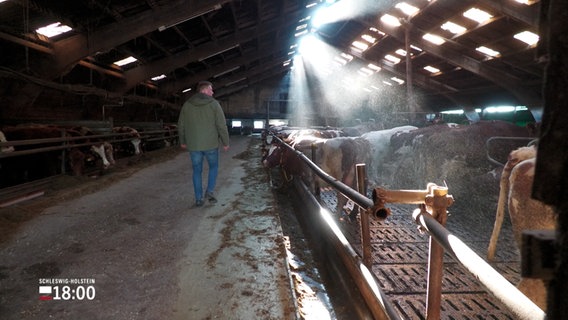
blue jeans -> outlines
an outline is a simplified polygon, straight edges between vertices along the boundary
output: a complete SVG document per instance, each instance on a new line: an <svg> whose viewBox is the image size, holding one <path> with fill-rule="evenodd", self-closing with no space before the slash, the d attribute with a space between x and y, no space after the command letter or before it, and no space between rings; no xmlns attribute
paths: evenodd
<svg viewBox="0 0 568 320"><path fill-rule="evenodd" d="M219 158L219 152L217 148L209 150L201 151L190 151L190 156L192 164L193 173L192 177L194 189L195 197L196 201L203 199L202 175L203 167L203 158L205 158L208 164L209 169L208 174L207 189L206 189L208 193L212 193L215 187L218 172Z"/></svg>

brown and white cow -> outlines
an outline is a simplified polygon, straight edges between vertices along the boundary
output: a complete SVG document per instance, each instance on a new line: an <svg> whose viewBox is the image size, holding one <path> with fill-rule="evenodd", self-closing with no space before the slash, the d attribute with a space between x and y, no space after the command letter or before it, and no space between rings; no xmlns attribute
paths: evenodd
<svg viewBox="0 0 568 320"><path fill-rule="evenodd" d="M88 146L81 149L85 155L85 158L83 162L77 162L83 164L83 167L74 166L75 175L80 175L84 169L84 165L89 165L93 166L97 158L102 160L103 169L107 169L115 164L114 153L114 149L111 143L101 138L96 138L97 134L89 128L84 126L77 126L75 127L70 127L66 128L69 132L75 136L83 137L86 139L77 140L77 144L88 144Z"/></svg>
<svg viewBox="0 0 568 320"><path fill-rule="evenodd" d="M500 191L494 227L488 249L488 260L494 260L497 242L505 214L505 203L507 203L515 240L520 249L522 234L524 230L556 229L556 215L552 207L532 198L531 194L534 177L537 151L535 145L527 147L522 147L511 152L502 172L500 183ZM516 287L540 307L546 311L546 287L541 279L522 278Z"/></svg>
<svg viewBox="0 0 568 320"><path fill-rule="evenodd" d="M126 126L120 126L112 128L114 133L123 134L118 139L129 139L126 141L115 143L116 147L116 152L123 153L127 155L141 155L141 146L140 148L141 140L141 136L139 132L134 128Z"/></svg>
<svg viewBox="0 0 568 320"><path fill-rule="evenodd" d="M350 187L355 189L355 165L359 163L364 163L369 164L370 160L370 147L367 140L357 137L340 137L324 139L310 135L298 135L294 140L288 139L288 143L296 149L301 151L310 156L310 150L313 144L316 148L316 156L315 163L324 171L336 179ZM301 177L310 181L311 174L306 170L306 166L297 155L297 154L285 147L275 143L271 147L267 155L263 161L265 167L269 168L280 166L286 179L290 179L295 176ZM337 194L337 213L341 214L348 200L339 192Z"/></svg>
<svg viewBox="0 0 568 320"><path fill-rule="evenodd" d="M321 150L318 154L317 164L322 170L351 188L356 190L356 172L355 168L357 164L364 164L369 167L371 160L371 147L368 140L360 137L338 137L324 140L321 144ZM341 214L345 208L348 199L341 193L337 191L337 201L336 214Z"/></svg>
<svg viewBox="0 0 568 320"><path fill-rule="evenodd" d="M401 126L393 128L368 132L361 135L362 138L368 141L370 146L371 160L367 170L370 183L379 184L379 174L384 161L391 151L391 141L392 137L402 133L406 133L418 129L418 127L412 126Z"/></svg>
<svg viewBox="0 0 568 320"><path fill-rule="evenodd" d="M2 186L11 186L59 174L62 172L62 162L69 164L73 171L73 166L78 159L83 159L84 157L81 151L71 145L67 149L66 158L62 159L62 150L45 150L40 152L27 154L22 154L12 157L4 157L0 165L1 173ZM64 129L53 125L29 124L31 125L22 125L5 127L2 129L6 139L10 141L29 141L29 143L19 145L12 147L12 151L26 151L43 148L49 148L62 146L62 142L45 142L45 139L71 137L70 133ZM37 139L37 143L31 142Z"/></svg>

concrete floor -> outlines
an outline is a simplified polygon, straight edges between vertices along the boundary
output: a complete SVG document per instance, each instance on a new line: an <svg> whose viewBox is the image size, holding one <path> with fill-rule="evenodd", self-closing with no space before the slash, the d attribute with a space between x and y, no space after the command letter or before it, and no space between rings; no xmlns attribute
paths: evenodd
<svg viewBox="0 0 568 320"><path fill-rule="evenodd" d="M38 210L0 245L0 318L5 319L296 319L297 312L287 264L282 231L273 196L265 173L260 164L260 141L254 137L231 136L231 150L221 153L221 165L217 187L218 203L200 208L191 208L194 202L188 153L182 152L162 162L137 171L95 192L56 202L48 206L34 205L35 200L7 208L12 216ZM91 300L81 296L84 290L95 297ZM40 300L57 297L57 289L62 300ZM39 294L40 287L44 290L52 289L51 293Z"/></svg>

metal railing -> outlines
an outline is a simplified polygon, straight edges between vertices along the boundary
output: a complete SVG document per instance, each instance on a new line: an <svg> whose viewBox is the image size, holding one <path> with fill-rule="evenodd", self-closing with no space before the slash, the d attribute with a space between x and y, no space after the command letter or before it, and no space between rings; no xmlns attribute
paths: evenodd
<svg viewBox="0 0 568 320"><path fill-rule="evenodd" d="M356 191L325 172L314 163L316 153L312 151L312 160L302 152L298 151L274 135L278 142L293 152L319 177L352 201L362 209L361 218L363 257L358 256L334 222L323 209L319 211L341 245L335 247L344 251L343 256L354 279L374 316L378 319L402 319L380 288L376 276L370 272L372 261L369 228L369 217L377 218L389 215L385 203L404 203L419 204L419 208L413 212L412 218L430 237L430 243L427 286L427 300L426 319L440 319L441 305L443 261L444 250L449 253L513 314L519 319L533 320L545 319L546 315L542 310L457 237L450 233L444 226L447 213L446 209L453 201L446 187L429 184L426 190L388 190L377 188L373 190L373 200ZM360 191L364 191L363 185L365 180L364 165L357 165L358 184Z"/></svg>

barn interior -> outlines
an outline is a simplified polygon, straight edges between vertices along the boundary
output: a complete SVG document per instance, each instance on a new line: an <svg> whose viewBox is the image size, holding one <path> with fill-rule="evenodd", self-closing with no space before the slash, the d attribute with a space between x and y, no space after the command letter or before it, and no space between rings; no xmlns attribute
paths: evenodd
<svg viewBox="0 0 568 320"><path fill-rule="evenodd" d="M549 135L541 154L552 169L537 167L537 173L556 183L538 188L539 197L564 210L563 180L550 177L562 175L562 165L565 161L565 129L555 121L565 117L558 110L567 103L553 91L561 92L564 79L550 70L565 71L560 52L568 46L563 42L552 46L566 30L558 20L568 10L559 0L418 0L396 1L347 0L339 1L307 0L174 1L156 0L78 1L0 0L0 128L25 124L68 123L156 127L176 123L182 104L194 94L198 81L207 80L213 83L216 98L222 106L231 134L242 135L282 124L305 127L345 127L372 122L382 129L403 125L422 127L440 123L474 124L486 121L501 120L522 127L540 126L559 134ZM554 316L567 308L565 288L560 285L549 311ZM408 185L414 179L392 169L390 182L398 187L418 188L423 185ZM565 272L556 274L560 282L568 277ZM557 265L565 265L568 258L563 256ZM562 224L558 230L565 235L567 226ZM484 210L493 206L492 202L479 207ZM471 174L468 183L480 177ZM543 139L541 131L533 134ZM472 191L462 186L464 194Z"/></svg>
<svg viewBox="0 0 568 320"><path fill-rule="evenodd" d="M44 120L58 118L103 120L110 117L120 121L175 121L180 107L199 80L211 80L215 87L215 95L223 105L228 118L289 118L297 112L308 114L312 125L344 125L339 118L379 118L383 113L418 114L422 120L429 114L463 109L475 120L476 114L485 114L489 107L506 106L527 110L539 121L543 104L542 89L546 50L539 45L540 5L538 1L428 1L386 2L364 1L299 1L114 1L61 1L54 3L35 1L2 1L2 46L2 121ZM307 93L293 88L298 86L311 89Z"/></svg>

